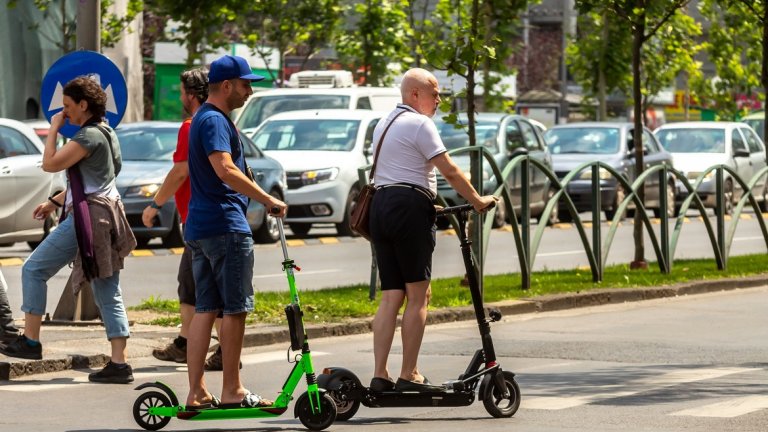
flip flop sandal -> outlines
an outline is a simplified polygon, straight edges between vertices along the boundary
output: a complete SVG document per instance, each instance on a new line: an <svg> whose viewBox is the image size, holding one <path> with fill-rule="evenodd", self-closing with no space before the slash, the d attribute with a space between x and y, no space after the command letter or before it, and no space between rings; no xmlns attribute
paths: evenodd
<svg viewBox="0 0 768 432"><path fill-rule="evenodd" d="M219 407L221 403L219 399L213 394L211 401L206 403L202 403L198 405L188 405L184 407L184 411L198 411L210 409Z"/></svg>
<svg viewBox="0 0 768 432"><path fill-rule="evenodd" d="M247 392L243 399L240 403L235 403L219 404L219 408L223 409L246 408L255 408L268 407L274 405L274 402L270 400L264 398L255 393Z"/></svg>

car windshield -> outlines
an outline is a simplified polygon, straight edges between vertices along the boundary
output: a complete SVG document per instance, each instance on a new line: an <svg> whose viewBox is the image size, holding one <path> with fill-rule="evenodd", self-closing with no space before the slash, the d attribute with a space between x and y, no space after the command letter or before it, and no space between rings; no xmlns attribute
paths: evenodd
<svg viewBox="0 0 768 432"><path fill-rule="evenodd" d="M469 135L465 125L463 128L457 128L453 125L439 120L435 122L438 129L439 134L447 150L452 150L469 146ZM497 143L497 139L499 126L498 122L480 121L476 123L475 129L476 145L483 145L493 154L499 153L499 149Z"/></svg>
<svg viewBox="0 0 768 432"><path fill-rule="evenodd" d="M746 119L742 121L750 126L751 128L757 132L759 136L762 136L764 131L764 126L765 120L763 119Z"/></svg>
<svg viewBox="0 0 768 432"><path fill-rule="evenodd" d="M267 123L252 136L252 140L260 149L268 151L275 150L351 151L354 147L360 121L358 120L316 119L308 119L306 120L287 120L271 121Z"/></svg>
<svg viewBox="0 0 768 432"><path fill-rule="evenodd" d="M671 128L658 130L656 135L663 147L670 152L677 153L723 153L725 150L725 129L691 129L683 128L677 129Z"/></svg>
<svg viewBox="0 0 768 432"><path fill-rule="evenodd" d="M545 134L545 139L552 154L614 154L619 152L620 146L619 140L620 134L620 128L571 127L548 130Z"/></svg>
<svg viewBox="0 0 768 432"><path fill-rule="evenodd" d="M121 150L122 159L126 161L170 161L177 145L178 128L148 128L144 129L130 128L116 130Z"/></svg>
<svg viewBox="0 0 768 432"><path fill-rule="evenodd" d="M345 109L349 107L349 103L350 97L342 95L312 95L306 94L286 95L281 95L256 97L250 100L243 109L243 111L238 120L237 127L242 130L257 127L265 120L271 116L280 113L288 111L318 109Z"/></svg>

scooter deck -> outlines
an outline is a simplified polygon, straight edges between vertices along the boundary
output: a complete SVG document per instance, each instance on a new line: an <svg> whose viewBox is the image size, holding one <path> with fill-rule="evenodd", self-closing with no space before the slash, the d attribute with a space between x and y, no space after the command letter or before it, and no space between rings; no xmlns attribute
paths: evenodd
<svg viewBox="0 0 768 432"><path fill-rule="evenodd" d="M174 417L184 420L206 420L229 419L257 418L272 417L278 416L284 413L288 407L278 407L274 406L270 407L242 408L212 408L193 410L185 410L183 406L174 406L172 407L151 407L148 414L164 417Z"/></svg>
<svg viewBox="0 0 768 432"><path fill-rule="evenodd" d="M471 405L475 399L475 392L434 391L436 392L407 392L389 391L379 392L368 390L362 400L363 405L373 408L384 407L440 406L464 406Z"/></svg>

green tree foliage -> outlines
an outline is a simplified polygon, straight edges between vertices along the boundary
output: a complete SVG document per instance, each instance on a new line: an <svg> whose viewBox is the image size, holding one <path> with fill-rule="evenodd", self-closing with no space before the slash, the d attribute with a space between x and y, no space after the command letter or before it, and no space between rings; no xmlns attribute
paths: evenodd
<svg viewBox="0 0 768 432"><path fill-rule="evenodd" d="M251 2L246 2L242 0L219 0L215 2L208 0L145 0L146 8L152 10L155 14L169 17L179 23L178 31L169 39L180 43L186 47L187 51L186 67L202 63L204 54L220 47L225 46L231 42L231 35L226 30L226 24L234 22L238 16L251 7Z"/></svg>
<svg viewBox="0 0 768 432"><path fill-rule="evenodd" d="M289 53L304 56L304 64L310 56L331 43L336 34L341 16L340 0L264 0L254 3L249 3L248 10L238 21L244 42L266 61L273 47L279 54L279 64L276 68L277 78L270 64L269 73L278 83L283 83L284 56Z"/></svg>
<svg viewBox="0 0 768 432"><path fill-rule="evenodd" d="M745 114L746 110L741 108L737 101L737 95L749 95L759 91L761 86L762 42L762 25L757 25L760 17L751 8L739 1L702 0L698 6L703 17L710 22L709 32L704 48L715 69L715 77L695 82L697 90L717 111L722 118L733 119ZM764 7L761 1L753 1L753 5Z"/></svg>
<svg viewBox="0 0 768 432"><path fill-rule="evenodd" d="M125 32L132 32L130 25L144 9L144 0L128 0L125 16L109 12L110 8L114 5L115 0L101 0L101 13L102 17L101 30L101 45L104 47L113 47L121 38Z"/></svg>
<svg viewBox="0 0 768 432"><path fill-rule="evenodd" d="M360 70L365 84L375 86L389 85L392 81L392 74L388 68L388 64L399 62L407 56L409 48L408 44L410 23L408 21L407 9L410 3L406 0L366 0L362 2L347 5L344 14L346 22L354 23L352 31L340 33L336 43L336 49L339 54L341 63L345 65L351 65L354 71Z"/></svg>
<svg viewBox="0 0 768 432"><path fill-rule="evenodd" d="M628 27L613 14L605 10L599 12L591 11L580 14L577 19L577 37L569 43L566 49L566 61L575 81L581 85L587 98L598 100L598 120L605 120L607 116L606 103L606 96L616 90L629 95L631 87L631 33Z"/></svg>
<svg viewBox="0 0 768 432"><path fill-rule="evenodd" d="M632 54L632 96L634 108L634 143L642 143L643 123L642 98L642 82L641 67L644 44L658 33L661 27L667 25L672 17L690 1L688 0L576 0L577 9L582 13L594 12L601 15L614 14L631 30L632 38L631 50ZM643 230L640 215L636 214L634 225L634 232L635 254L632 267L646 268L647 264L645 260ZM637 177L643 173L644 162L643 145L635 145L635 173ZM638 192L640 199L644 198L644 189L640 188Z"/></svg>

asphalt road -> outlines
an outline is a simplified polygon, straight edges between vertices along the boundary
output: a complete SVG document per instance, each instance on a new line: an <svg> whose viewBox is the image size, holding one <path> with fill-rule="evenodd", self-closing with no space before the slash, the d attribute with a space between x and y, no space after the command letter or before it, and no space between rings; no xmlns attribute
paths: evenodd
<svg viewBox="0 0 768 432"><path fill-rule="evenodd" d="M503 368L515 372L522 392L522 406L515 416L506 420L489 417L480 401L463 408L428 408L371 409L363 407L350 422L333 424L329 431L437 431L592 432L596 431L693 432L731 431L758 432L768 431L768 332L765 311L768 306L768 287L511 317L493 325L494 342ZM183 400L188 385L184 367L145 358L132 359L137 382L130 386L88 384L85 371L71 371L21 378L0 386L0 399L4 401L0 430L10 432L43 430L54 432L137 431L131 412L133 402L140 393L132 389L139 383L160 380L170 385ZM428 327L420 359L420 368L434 383L457 377L479 345L476 327L470 321ZM371 335L311 340L316 369L341 365L357 372L366 383L372 371ZM286 362L287 343L245 350L243 357L243 380L250 389L274 397L291 368ZM195 424L175 419L163 430L230 431L297 431L306 430L291 415L292 406L286 415L272 419L216 421ZM396 375L400 362L399 335L391 355L390 372ZM220 373L210 373L207 378L214 393L219 393Z"/></svg>

